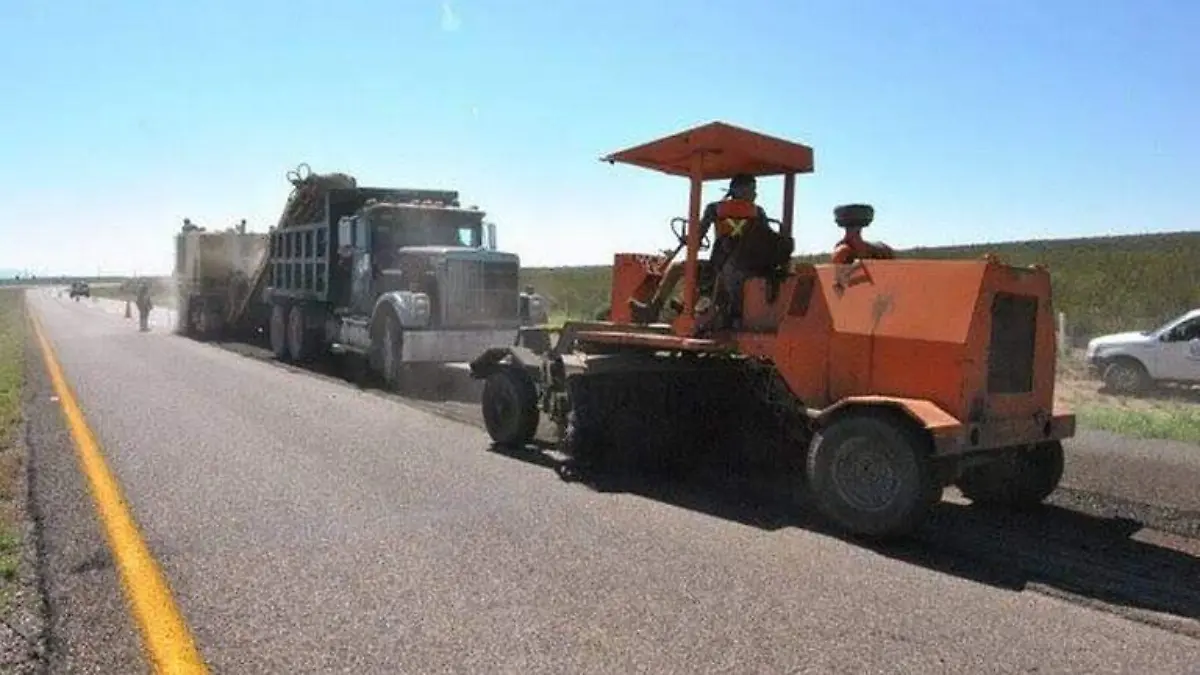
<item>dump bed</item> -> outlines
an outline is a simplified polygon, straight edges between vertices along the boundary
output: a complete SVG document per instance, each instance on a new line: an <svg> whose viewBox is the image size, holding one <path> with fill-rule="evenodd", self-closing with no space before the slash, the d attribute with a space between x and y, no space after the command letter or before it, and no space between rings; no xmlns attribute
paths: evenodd
<svg viewBox="0 0 1200 675"><path fill-rule="evenodd" d="M251 304L263 301L272 265L283 274L285 268L301 275L318 275L327 279L329 259L337 251L336 224L341 217L351 215L371 201L405 203L425 200L458 205L457 191L359 187L354 177L343 173L318 174L304 173L307 167L302 164L300 169L287 176L294 187L270 236L269 253L261 258L250 276L249 292L237 306L231 307L228 321L239 324L248 315ZM323 242L318 254L318 236Z"/></svg>

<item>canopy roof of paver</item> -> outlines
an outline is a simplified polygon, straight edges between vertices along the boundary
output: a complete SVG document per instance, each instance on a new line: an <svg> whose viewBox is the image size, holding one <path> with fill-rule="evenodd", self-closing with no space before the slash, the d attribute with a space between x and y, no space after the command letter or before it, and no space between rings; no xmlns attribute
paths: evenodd
<svg viewBox="0 0 1200 675"><path fill-rule="evenodd" d="M813 150L807 146L717 121L605 156L602 161L635 165L673 175L691 176L691 158L699 152L702 156L701 180L727 179L741 173L764 176L798 173L811 173L813 169Z"/></svg>

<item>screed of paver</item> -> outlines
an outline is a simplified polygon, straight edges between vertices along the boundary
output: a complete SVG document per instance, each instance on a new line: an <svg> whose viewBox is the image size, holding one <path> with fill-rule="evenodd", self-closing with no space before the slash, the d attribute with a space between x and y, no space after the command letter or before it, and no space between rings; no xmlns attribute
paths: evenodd
<svg viewBox="0 0 1200 675"><path fill-rule="evenodd" d="M129 497L214 670L225 672L671 672L936 672L1187 673L1200 658L1195 640L1031 592L1014 592L894 559L804 529L763 530L688 508L626 494L606 494L564 483L543 468L487 452L484 433L336 383L299 375L180 338L144 334L113 321L80 340L69 337L87 314L51 300L37 303L72 375Z"/></svg>

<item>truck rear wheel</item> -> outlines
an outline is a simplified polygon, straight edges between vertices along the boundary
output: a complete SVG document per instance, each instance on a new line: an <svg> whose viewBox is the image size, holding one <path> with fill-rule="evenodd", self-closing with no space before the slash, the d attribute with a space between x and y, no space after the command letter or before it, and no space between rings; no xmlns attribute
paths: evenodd
<svg viewBox="0 0 1200 675"><path fill-rule="evenodd" d="M940 499L941 490L930 461L928 446L917 430L886 413L847 413L813 436L806 464L808 485L819 510L841 527L856 535L882 539L907 535L921 523L931 506Z"/></svg>
<svg viewBox="0 0 1200 675"><path fill-rule="evenodd" d="M539 415L536 386L529 373L520 367L508 366L497 370L487 378L482 394L482 411L486 429L494 442L500 446L523 447L532 441L536 433L539 421Z"/></svg>
<svg viewBox="0 0 1200 675"><path fill-rule="evenodd" d="M301 305L294 305L288 313L287 332L287 346L289 355L293 361L300 363L306 362L312 359L315 350L312 337L312 331L308 328L305 308Z"/></svg>
<svg viewBox="0 0 1200 675"><path fill-rule="evenodd" d="M279 303L272 306L269 327L269 338L272 352L277 360L284 361L288 360L290 356L288 348L287 330L288 324L288 307Z"/></svg>
<svg viewBox="0 0 1200 675"><path fill-rule="evenodd" d="M1064 451L1060 440L1041 443L1027 450L1017 450L988 463L967 468L956 483L961 492L974 503L1016 509L1029 509L1038 506L1059 486L1064 470Z"/></svg>

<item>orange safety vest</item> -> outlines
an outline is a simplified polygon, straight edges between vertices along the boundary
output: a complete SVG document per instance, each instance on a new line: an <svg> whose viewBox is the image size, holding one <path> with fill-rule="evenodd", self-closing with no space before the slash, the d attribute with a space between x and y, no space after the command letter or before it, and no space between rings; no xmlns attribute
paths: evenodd
<svg viewBox="0 0 1200 675"><path fill-rule="evenodd" d="M757 222L759 215L758 208L754 202L740 199L726 199L717 203L716 216L716 232L718 237L738 237L745 233L747 226Z"/></svg>

